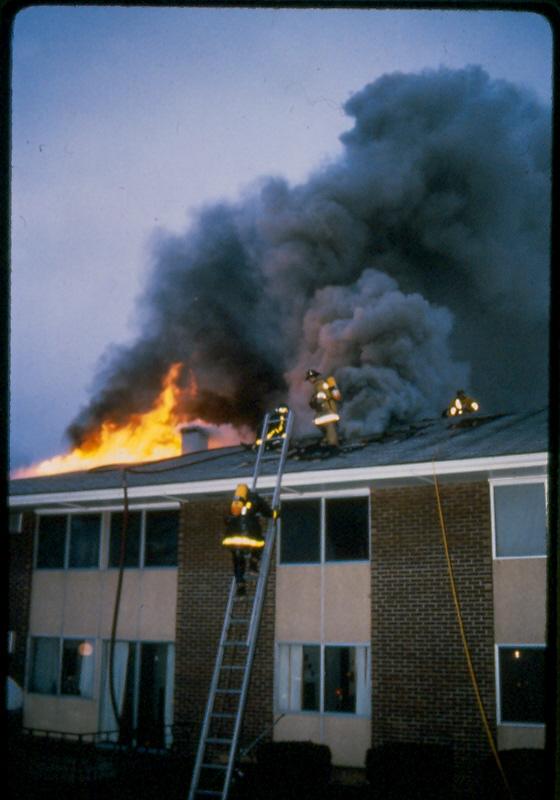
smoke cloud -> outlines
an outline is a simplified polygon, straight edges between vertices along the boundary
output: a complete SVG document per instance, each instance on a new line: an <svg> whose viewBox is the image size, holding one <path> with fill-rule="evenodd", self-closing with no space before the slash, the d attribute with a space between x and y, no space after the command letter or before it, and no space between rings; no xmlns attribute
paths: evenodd
<svg viewBox="0 0 560 800"><path fill-rule="evenodd" d="M160 235L153 249L153 269L138 310L141 333L130 346L107 350L100 367L91 404L80 412L68 431L73 444L79 444L106 418L123 423L131 413L149 409L171 364L181 360L199 388L195 396L185 393L185 412L214 424L254 425L271 404L288 401L297 411L301 431L311 421L305 372L310 367L336 376L344 396L342 428L348 434L379 430L390 424L439 414L459 387L478 397L484 411L496 412L543 406L547 398L548 293L550 192L550 112L528 91L503 81L492 80L480 67L385 75L350 98L344 108L355 124L342 138L344 154L295 188L279 178L265 178L237 203L222 203L201 209L193 226L183 236Z"/></svg>

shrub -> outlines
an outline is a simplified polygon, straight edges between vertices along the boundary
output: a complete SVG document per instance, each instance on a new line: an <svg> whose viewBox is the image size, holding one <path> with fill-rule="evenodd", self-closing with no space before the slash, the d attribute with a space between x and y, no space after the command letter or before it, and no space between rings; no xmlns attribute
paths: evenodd
<svg viewBox="0 0 560 800"><path fill-rule="evenodd" d="M449 797L452 788L453 774L453 750L450 746L444 745L417 743L388 743L379 747L368 750L366 757L366 776L371 788L371 798L378 797L386 800L412 800L416 798L424 800Z"/></svg>
<svg viewBox="0 0 560 800"><path fill-rule="evenodd" d="M543 800L546 796L546 774L545 751L541 749L519 748L500 751L500 760L510 788L516 800ZM482 772L483 782L483 796L485 800L501 800L509 797L499 770L493 757L489 755L484 764Z"/></svg>
<svg viewBox="0 0 560 800"><path fill-rule="evenodd" d="M309 741L288 741L284 742L263 742L257 750L257 764L252 778L251 797L256 799L287 800L310 800L324 797L331 777L331 751L326 745L315 744Z"/></svg>

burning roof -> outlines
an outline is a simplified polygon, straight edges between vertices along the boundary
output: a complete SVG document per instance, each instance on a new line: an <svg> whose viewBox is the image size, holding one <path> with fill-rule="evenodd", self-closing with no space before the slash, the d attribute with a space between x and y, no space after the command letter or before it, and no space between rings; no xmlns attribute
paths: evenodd
<svg viewBox="0 0 560 800"><path fill-rule="evenodd" d="M194 225L183 235L160 234L154 248L151 275L138 307L139 335L129 346L109 349L102 360L92 399L67 428L72 451L32 468L44 473L111 463L169 457L180 453L179 423L195 423L212 429L211 446L250 439L265 411L284 402L295 410L299 436L312 429L305 375L310 366L335 377L345 401L340 434L355 437L438 415L457 386L469 386L490 413L541 406L546 400L547 375L550 178L550 112L522 88L491 79L480 67L383 76L352 96L343 107L355 126L341 136L342 154L294 188L278 177L265 179L235 203L224 202L201 209Z"/></svg>

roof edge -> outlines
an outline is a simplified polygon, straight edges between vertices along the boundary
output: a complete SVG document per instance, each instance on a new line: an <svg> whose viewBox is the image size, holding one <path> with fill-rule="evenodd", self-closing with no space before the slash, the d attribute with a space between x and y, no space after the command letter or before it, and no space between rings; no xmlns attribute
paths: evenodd
<svg viewBox="0 0 560 800"><path fill-rule="evenodd" d="M435 472L438 476L492 472L498 470L538 468L548 466L548 454L544 452L443 461L435 461L344 469L322 470L285 473L283 477L282 488L286 488L315 484L353 483L413 478L431 478ZM251 481L251 475L243 475L223 479L128 487L129 500L153 497L172 497L176 500L178 495L217 494L230 491L235 484ZM15 508L29 508L41 505L58 505L71 502L101 502L122 499L122 487L116 487L109 489L42 493L8 496L8 506ZM275 485L276 476L264 476L259 483L261 487L267 489Z"/></svg>

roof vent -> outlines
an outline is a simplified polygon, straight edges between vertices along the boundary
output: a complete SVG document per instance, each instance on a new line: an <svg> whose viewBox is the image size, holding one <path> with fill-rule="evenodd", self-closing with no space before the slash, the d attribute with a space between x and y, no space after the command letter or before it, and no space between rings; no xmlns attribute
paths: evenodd
<svg viewBox="0 0 560 800"><path fill-rule="evenodd" d="M208 450L209 430L201 426L191 425L186 424L179 427L178 430L181 435L182 443L182 455Z"/></svg>

